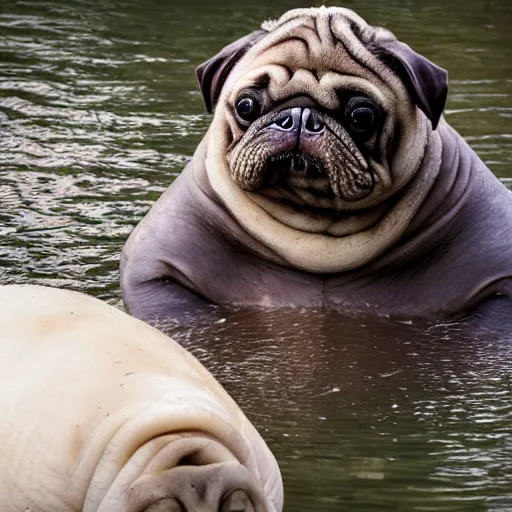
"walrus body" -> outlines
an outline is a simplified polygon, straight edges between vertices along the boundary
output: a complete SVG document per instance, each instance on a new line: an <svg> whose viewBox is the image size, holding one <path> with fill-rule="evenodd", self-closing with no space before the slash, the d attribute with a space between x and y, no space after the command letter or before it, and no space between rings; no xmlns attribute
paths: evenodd
<svg viewBox="0 0 512 512"><path fill-rule="evenodd" d="M124 248L121 263L121 282L124 302L130 314L142 318L177 316L207 303L235 306L309 307L414 317L449 319L484 312L499 322L512 320L512 195L442 117L447 91L447 74L384 30L370 26L350 10L337 8L298 9L229 46L198 69L198 78L208 109L214 112L213 124L186 168L135 229Z"/></svg>
<svg viewBox="0 0 512 512"><path fill-rule="evenodd" d="M282 507L282 485L278 467L267 446L234 402L199 362L165 335L112 307L78 293L33 286L1 286L0 291L0 378L2 382L0 436L2 446L0 460L0 511L5 512L117 511L230 512L280 511Z"/></svg>

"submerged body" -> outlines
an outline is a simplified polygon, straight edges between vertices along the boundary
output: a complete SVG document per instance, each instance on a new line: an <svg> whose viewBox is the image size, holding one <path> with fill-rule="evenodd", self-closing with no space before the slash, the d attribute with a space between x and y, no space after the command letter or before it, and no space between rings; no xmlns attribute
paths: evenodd
<svg viewBox="0 0 512 512"><path fill-rule="evenodd" d="M276 461L262 439L231 398L199 362L165 335L112 307L78 293L33 286L2 286L0 290L0 373L3 391L0 402L2 454L0 458L0 508L2 512L127 511L265 511L280 511L282 507L282 484Z"/></svg>
<svg viewBox="0 0 512 512"><path fill-rule="evenodd" d="M442 118L447 82L446 73L395 39L388 31L370 26L350 10L334 8L292 10L277 21L225 48L197 71L208 109L215 111L212 126L187 167L135 229L122 252L121 275L123 298L130 314L146 319L179 316L207 303L248 307L305 307L334 309L343 312L446 319L471 317L490 325L512 323L512 193L504 187L459 135Z"/></svg>

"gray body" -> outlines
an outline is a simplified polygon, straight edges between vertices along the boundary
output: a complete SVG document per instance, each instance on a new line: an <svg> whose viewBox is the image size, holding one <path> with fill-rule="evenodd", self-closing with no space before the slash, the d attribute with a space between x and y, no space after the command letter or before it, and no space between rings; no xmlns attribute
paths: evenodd
<svg viewBox="0 0 512 512"><path fill-rule="evenodd" d="M128 311L138 318L171 317L196 310L198 306L208 303L242 306L330 308L351 313L375 313L401 316L447 319L478 315L480 309L498 321L512 325L512 193L504 187L459 135L443 122L439 128L443 143L441 168L434 186L401 240L376 261L359 269L335 274L318 274L291 269L262 258L259 254L267 249L245 231L227 211L209 184L204 164L206 143L200 146L192 160L137 227L124 249L121 264L123 297Z"/></svg>
<svg viewBox="0 0 512 512"><path fill-rule="evenodd" d="M129 313L143 319L176 317L208 304L242 307L299 307L332 309L348 313L419 317L438 320L470 318L490 328L512 325L512 195L442 117L448 89L448 73L412 50L387 30L371 26L349 9L323 7L293 10L220 51L196 71L207 109L214 114L211 127L189 164L129 237L121 258L121 283L124 301Z"/></svg>

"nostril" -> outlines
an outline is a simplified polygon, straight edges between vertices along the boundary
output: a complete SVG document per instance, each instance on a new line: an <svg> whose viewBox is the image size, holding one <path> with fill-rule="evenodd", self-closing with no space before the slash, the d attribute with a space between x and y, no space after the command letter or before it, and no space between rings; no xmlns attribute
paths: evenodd
<svg viewBox="0 0 512 512"><path fill-rule="evenodd" d="M220 512L255 512L254 506L246 492L240 489L238 489L233 492L226 498L221 502Z"/></svg>
<svg viewBox="0 0 512 512"><path fill-rule="evenodd" d="M298 134L299 130L301 121L301 115L302 109L298 107L293 108L284 110L277 112L272 123L269 127L272 129L284 132L292 133L297 132Z"/></svg>
<svg viewBox="0 0 512 512"><path fill-rule="evenodd" d="M305 127L307 128L305 129L311 132L320 132L324 128L324 124L317 119L314 119L310 118L307 122Z"/></svg>
<svg viewBox="0 0 512 512"><path fill-rule="evenodd" d="M309 109L305 109L303 116L304 129L308 132L314 133L318 133L322 132L325 126L318 113Z"/></svg>
<svg viewBox="0 0 512 512"><path fill-rule="evenodd" d="M282 119L278 121L277 122L276 124L283 129L288 130L290 130L293 126L293 120L291 116L287 116Z"/></svg>

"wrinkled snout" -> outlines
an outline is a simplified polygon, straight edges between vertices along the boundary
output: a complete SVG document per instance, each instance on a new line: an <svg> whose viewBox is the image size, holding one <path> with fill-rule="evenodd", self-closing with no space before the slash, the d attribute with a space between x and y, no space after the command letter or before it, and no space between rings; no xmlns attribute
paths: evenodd
<svg viewBox="0 0 512 512"><path fill-rule="evenodd" d="M375 185L374 174L369 170L368 162L346 128L332 116L310 103L299 105L295 104L270 112L253 123L247 130L228 158L232 178L242 189L252 192L269 187L274 189L273 197L282 197L285 201L294 203L301 207L306 206L316 208L339 210L345 203L363 199L371 193Z"/></svg>
<svg viewBox="0 0 512 512"><path fill-rule="evenodd" d="M271 181L277 177L281 178L286 175L315 178L325 175L323 171L323 164L320 158L315 155L319 137L325 132L326 126L320 114L316 109L308 107L294 107L281 110L278 115L266 128L275 144L274 148L276 152L270 159L267 171L267 176Z"/></svg>
<svg viewBox="0 0 512 512"><path fill-rule="evenodd" d="M252 474L243 466L236 462L215 463L200 466L194 465L185 465L151 475L144 475L131 485L129 503L126 509L133 512L271 512L266 505L261 487L255 480Z"/></svg>

